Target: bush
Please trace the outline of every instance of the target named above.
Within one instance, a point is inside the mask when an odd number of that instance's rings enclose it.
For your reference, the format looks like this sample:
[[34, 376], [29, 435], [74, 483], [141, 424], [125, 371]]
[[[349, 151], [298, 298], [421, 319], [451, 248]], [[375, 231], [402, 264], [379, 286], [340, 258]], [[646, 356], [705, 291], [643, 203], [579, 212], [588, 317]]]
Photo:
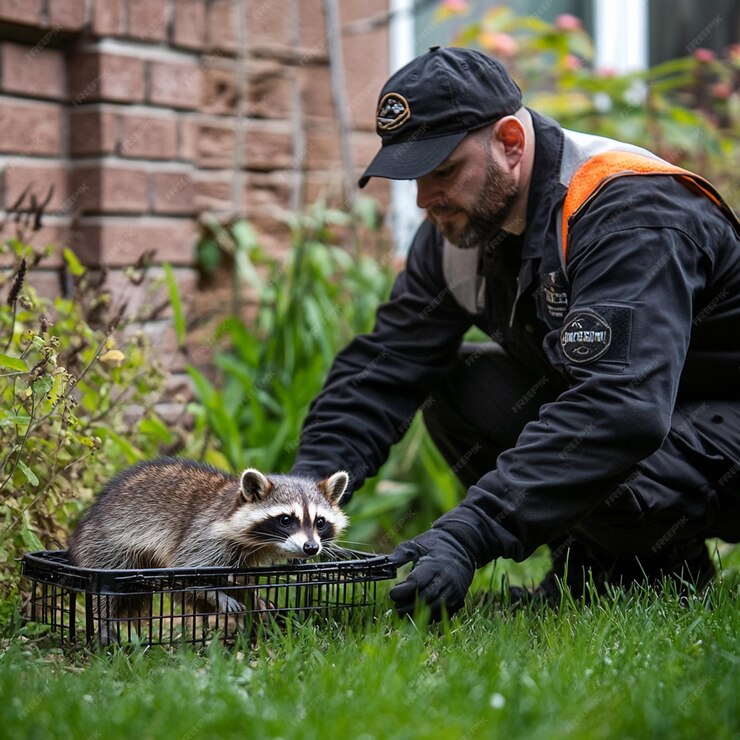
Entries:
[[[30, 274], [48, 255], [50, 250], [37, 250], [15, 238], [0, 245], [0, 255], [12, 260], [16, 266], [2, 276], [8, 297], [0, 308], [0, 540], [0, 593], [7, 592], [17, 585], [18, 565], [14, 560], [25, 552], [64, 546], [69, 531], [82, 508], [109, 477], [125, 464], [154, 453], [162, 446], [178, 446], [177, 434], [164, 425], [150, 409], [161, 391], [165, 377], [143, 335], [135, 332], [122, 339], [122, 307], [116, 308], [104, 284], [85, 271], [71, 251], [64, 250], [65, 270], [73, 286], [72, 295], [51, 300], [39, 297], [27, 281]], [[140, 417], [134, 421], [131, 417], [132, 404], [140, 408]]]

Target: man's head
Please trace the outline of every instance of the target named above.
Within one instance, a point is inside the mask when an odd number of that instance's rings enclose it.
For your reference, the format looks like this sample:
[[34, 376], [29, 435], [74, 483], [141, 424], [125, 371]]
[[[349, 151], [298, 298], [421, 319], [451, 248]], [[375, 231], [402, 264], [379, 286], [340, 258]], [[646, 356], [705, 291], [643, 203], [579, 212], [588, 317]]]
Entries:
[[362, 188], [372, 176], [406, 180], [418, 179], [438, 167], [455, 149], [470, 131], [479, 129], [519, 110], [522, 106], [522, 92], [499, 61], [472, 49], [432, 47], [430, 51], [418, 57], [391, 76], [380, 93], [377, 111], [376, 129], [382, 140], [382, 147], [358, 182]]
[[521, 190], [519, 178], [514, 174], [523, 157], [526, 145], [525, 125], [529, 115], [522, 105], [521, 91], [498, 61], [474, 50], [435, 47], [392, 75], [380, 94], [376, 129], [383, 140], [382, 147], [360, 180], [361, 187], [373, 176], [417, 180], [418, 204], [448, 239], [462, 247], [473, 247], [494, 236], [508, 218]]

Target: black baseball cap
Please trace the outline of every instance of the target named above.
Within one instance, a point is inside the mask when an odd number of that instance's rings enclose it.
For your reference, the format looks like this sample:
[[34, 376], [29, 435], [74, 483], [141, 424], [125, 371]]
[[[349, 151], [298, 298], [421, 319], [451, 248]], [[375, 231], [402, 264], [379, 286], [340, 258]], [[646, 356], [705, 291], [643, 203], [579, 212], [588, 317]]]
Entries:
[[498, 60], [472, 49], [434, 46], [426, 53], [413, 60], [390, 77], [380, 94], [377, 111], [376, 130], [382, 139], [382, 147], [359, 180], [359, 187], [364, 187], [371, 177], [409, 180], [424, 176], [436, 168], [452, 153], [468, 132], [494, 122], [504, 116], [512, 114], [522, 106], [521, 90]]

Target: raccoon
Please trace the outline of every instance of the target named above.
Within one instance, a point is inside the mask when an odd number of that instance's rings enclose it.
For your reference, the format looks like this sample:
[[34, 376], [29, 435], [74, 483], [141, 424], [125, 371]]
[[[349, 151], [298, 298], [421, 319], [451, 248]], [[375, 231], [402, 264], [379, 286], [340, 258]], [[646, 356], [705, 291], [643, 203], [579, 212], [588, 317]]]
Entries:
[[[338, 506], [348, 484], [348, 473], [340, 471], [320, 482], [288, 475], [266, 475], [251, 467], [237, 477], [207, 465], [181, 458], [161, 457], [131, 466], [109, 482], [71, 535], [69, 542], [69, 559], [76, 566], [99, 569], [188, 568], [208, 566], [249, 567], [287, 558], [308, 558], [318, 555], [327, 544], [340, 536], [349, 522]], [[108, 615], [113, 617], [140, 616], [145, 608], [121, 597], [109, 600]], [[222, 592], [207, 592], [206, 600], [221, 612], [244, 612], [244, 606]], [[106, 643], [111, 635], [100, 635]]]

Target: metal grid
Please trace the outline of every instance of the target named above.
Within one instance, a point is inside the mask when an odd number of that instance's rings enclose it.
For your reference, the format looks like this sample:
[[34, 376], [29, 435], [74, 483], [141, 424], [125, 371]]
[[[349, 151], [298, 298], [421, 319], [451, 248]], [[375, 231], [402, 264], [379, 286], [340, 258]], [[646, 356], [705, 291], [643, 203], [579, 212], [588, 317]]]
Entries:
[[85, 569], [70, 565], [66, 551], [49, 551], [25, 555], [22, 560], [22, 574], [30, 583], [29, 619], [48, 626], [60, 636], [62, 643], [107, 644], [112, 642], [163, 645], [186, 643], [202, 646], [216, 639], [230, 644], [240, 632], [246, 632], [254, 639], [264, 627], [283, 624], [287, 619], [344, 621], [375, 616], [378, 582], [395, 578], [395, 569], [385, 557], [347, 551], [346, 559], [327, 562], [297, 562], [293, 564], [236, 570], [227, 568], [110, 570]]

